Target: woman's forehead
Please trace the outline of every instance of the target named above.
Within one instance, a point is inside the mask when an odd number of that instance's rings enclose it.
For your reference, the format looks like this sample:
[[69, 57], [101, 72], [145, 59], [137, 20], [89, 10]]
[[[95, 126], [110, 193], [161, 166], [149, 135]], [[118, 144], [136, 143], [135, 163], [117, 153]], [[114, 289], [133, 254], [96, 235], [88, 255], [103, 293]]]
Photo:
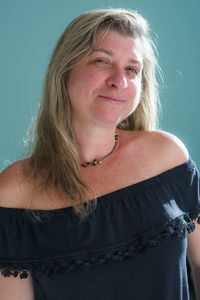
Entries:
[[137, 35], [136, 37], [132, 36], [133, 37], [122, 35], [122, 34], [118, 32], [113, 30], [110, 30], [105, 33], [104, 31], [99, 31], [96, 36], [96, 40], [93, 47], [92, 52], [103, 52], [108, 55], [113, 56], [115, 56], [115, 54], [123, 54], [128, 57], [135, 59], [137, 58], [140, 63], [142, 63], [142, 44], [140, 39]]

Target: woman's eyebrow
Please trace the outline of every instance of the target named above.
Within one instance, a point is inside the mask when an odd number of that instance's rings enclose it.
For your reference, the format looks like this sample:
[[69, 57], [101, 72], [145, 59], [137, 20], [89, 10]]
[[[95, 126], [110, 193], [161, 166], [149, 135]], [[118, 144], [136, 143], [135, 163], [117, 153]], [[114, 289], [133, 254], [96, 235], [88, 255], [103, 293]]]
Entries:
[[[110, 56], [115, 56], [115, 55], [112, 51], [102, 48], [97, 48], [99, 49], [94, 49], [93, 48], [92, 53], [95, 52], [101, 52], [105, 53]], [[142, 66], [143, 65], [142, 62], [136, 59], [132, 58], [133, 59], [129, 59], [129, 61], [130, 63], [139, 64]]]
[[93, 52], [102, 52], [107, 54], [111, 56], [114, 56], [114, 53], [111, 51], [103, 48], [99, 48], [97, 49], [93, 49], [92, 53]]

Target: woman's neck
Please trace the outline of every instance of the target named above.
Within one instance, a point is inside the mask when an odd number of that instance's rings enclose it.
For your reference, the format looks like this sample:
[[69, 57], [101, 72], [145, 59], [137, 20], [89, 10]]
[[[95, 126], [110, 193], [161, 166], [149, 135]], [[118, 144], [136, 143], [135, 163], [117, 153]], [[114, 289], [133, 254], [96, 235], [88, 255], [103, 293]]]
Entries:
[[98, 130], [94, 128], [89, 130], [84, 130], [80, 129], [79, 131], [75, 131], [75, 135], [77, 140], [78, 150], [80, 158], [80, 161], [82, 164], [87, 162], [91, 162], [95, 159], [100, 159], [109, 153], [113, 148], [115, 144], [115, 135], [116, 131], [115, 129], [105, 130]]

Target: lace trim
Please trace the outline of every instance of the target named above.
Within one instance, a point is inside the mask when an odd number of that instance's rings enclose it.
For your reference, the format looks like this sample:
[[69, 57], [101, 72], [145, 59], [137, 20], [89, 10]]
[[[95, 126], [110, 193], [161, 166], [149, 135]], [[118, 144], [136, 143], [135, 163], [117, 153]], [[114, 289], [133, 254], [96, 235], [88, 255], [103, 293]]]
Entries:
[[26, 262], [10, 262], [0, 263], [1, 274], [5, 277], [18, 276], [22, 279], [27, 278], [29, 274], [39, 277], [42, 276], [50, 276], [57, 273], [66, 272], [69, 274], [79, 271], [92, 269], [96, 267], [110, 263], [116, 263], [131, 258], [136, 254], [144, 252], [146, 249], [159, 246], [160, 241], [168, 238], [177, 236], [181, 237], [185, 235], [185, 229], [190, 233], [195, 230], [195, 224], [192, 220], [196, 220], [199, 225], [200, 223], [200, 209], [198, 208], [191, 212], [180, 216], [173, 220], [169, 220], [164, 224], [148, 232], [133, 238], [123, 243], [101, 249], [93, 250], [82, 253], [53, 258], [37, 260]]

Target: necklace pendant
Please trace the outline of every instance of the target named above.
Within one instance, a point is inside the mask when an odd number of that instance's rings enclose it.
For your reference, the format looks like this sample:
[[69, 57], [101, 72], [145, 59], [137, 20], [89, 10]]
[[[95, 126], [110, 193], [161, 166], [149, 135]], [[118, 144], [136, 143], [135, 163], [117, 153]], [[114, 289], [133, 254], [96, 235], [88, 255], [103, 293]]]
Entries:
[[102, 160], [100, 160], [94, 159], [94, 161], [90, 164], [93, 166], [95, 166], [102, 163]]
[[95, 158], [91, 164], [93, 166], [97, 166], [95, 165], [99, 164], [99, 161], [96, 159]]
[[81, 165], [84, 167], [86, 167], [90, 165], [90, 162], [88, 162], [84, 164]]

